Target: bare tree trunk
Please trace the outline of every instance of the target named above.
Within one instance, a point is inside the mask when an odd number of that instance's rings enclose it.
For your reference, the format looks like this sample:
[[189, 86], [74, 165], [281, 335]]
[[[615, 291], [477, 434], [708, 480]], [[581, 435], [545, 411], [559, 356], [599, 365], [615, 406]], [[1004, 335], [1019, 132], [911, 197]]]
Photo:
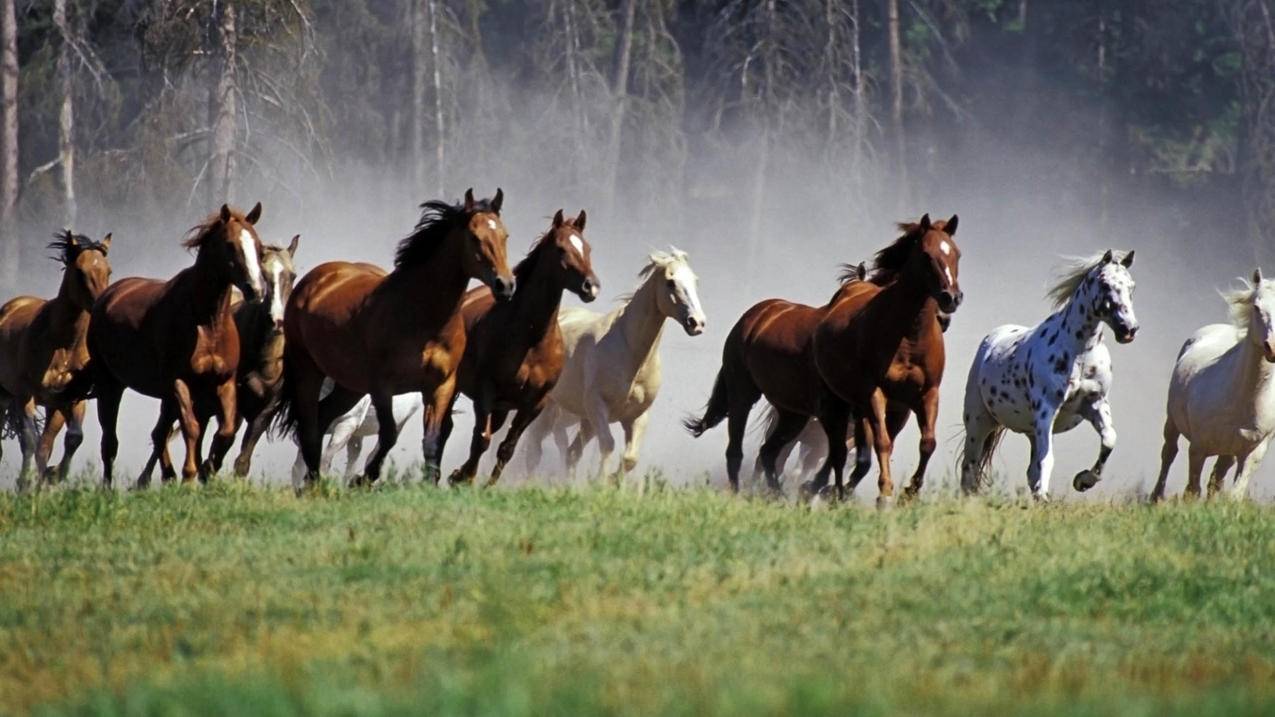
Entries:
[[750, 269], [754, 267], [759, 257], [763, 228], [767, 183], [772, 152], [773, 114], [776, 110], [774, 99], [776, 52], [776, 0], [765, 0], [765, 36], [761, 43], [763, 70], [762, 86], [760, 92], [761, 134], [753, 184], [752, 210], [748, 262]]
[[443, 91], [441, 77], [441, 62], [438, 23], [438, 0], [428, 0], [428, 24], [434, 100], [435, 158], [436, 196], [443, 197], [445, 191], [446, 155], [445, 146], [446, 142], [443, 107]]
[[0, 0], [0, 78], [2, 102], [2, 117], [0, 121], [0, 241], [3, 253], [0, 257], [0, 278], [10, 288], [17, 282], [20, 256], [16, 217], [18, 186], [18, 109], [17, 100], [19, 75], [15, 0]]
[[412, 85], [412, 105], [410, 143], [410, 174], [414, 191], [422, 191], [427, 181], [426, 158], [426, 141], [425, 130], [428, 119], [426, 106], [429, 78], [427, 62], [429, 39], [427, 0], [409, 0], [408, 14], [411, 30], [413, 80]]
[[[1106, 15], [1101, 4], [1098, 9], [1096, 70], [1099, 90], [1099, 99], [1097, 137], [1098, 155], [1100, 161], [1107, 157], [1107, 134], [1108, 128], [1106, 88], [1106, 81], [1108, 72]], [[1099, 228], [1104, 232], [1107, 226], [1110, 186], [1107, 171], [1101, 171], [1099, 183]]]
[[72, 68], [72, 58], [74, 37], [67, 15], [67, 0], [55, 0], [53, 18], [62, 42], [57, 61], [57, 72], [61, 86], [62, 100], [59, 115], [59, 161], [61, 169], [64, 203], [64, 227], [73, 228], [76, 224], [77, 206], [75, 190], [74, 95], [74, 86]]
[[617, 205], [616, 199], [618, 191], [622, 133], [627, 109], [628, 90], [636, 8], [636, 0], [624, 0], [621, 12], [621, 26], [613, 64], [612, 80], [611, 84], [613, 101], [607, 159], [607, 170], [610, 175], [608, 198], [613, 208]]
[[236, 167], [237, 101], [239, 92], [236, 73], [237, 35], [235, 4], [230, 0], [221, 0], [218, 32], [220, 69], [215, 93], [210, 170], [210, 204], [215, 205], [232, 201], [235, 187]]
[[908, 191], [908, 184], [906, 160], [906, 140], [903, 124], [903, 76], [900, 25], [899, 0], [887, 0], [887, 34], [891, 83], [891, 128], [895, 142], [896, 179], [898, 184], [898, 193], [896, 199], [901, 208], [905, 204]]
[[853, 24], [851, 40], [851, 65], [853, 74], [854, 112], [853, 116], [854, 126], [854, 141], [852, 155], [852, 175], [858, 187], [863, 188], [863, 167], [865, 134], [867, 127], [867, 111], [862, 68], [860, 17], [859, 0], [851, 0], [850, 5], [851, 20]]
[[838, 114], [840, 102], [840, 90], [837, 74], [838, 63], [837, 58], [838, 43], [836, 30], [837, 24], [837, 0], [824, 0], [824, 17], [826, 34], [825, 38], [824, 55], [825, 80], [827, 85], [827, 98], [828, 108], [825, 145], [828, 151], [832, 150], [838, 131]]

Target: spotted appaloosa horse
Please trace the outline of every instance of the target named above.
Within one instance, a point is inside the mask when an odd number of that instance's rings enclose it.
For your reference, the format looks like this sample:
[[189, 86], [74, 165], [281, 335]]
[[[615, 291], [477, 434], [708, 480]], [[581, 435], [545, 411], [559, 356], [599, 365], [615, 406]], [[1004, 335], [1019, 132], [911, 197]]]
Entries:
[[1119, 343], [1131, 343], [1139, 327], [1131, 301], [1135, 283], [1128, 269], [1133, 264], [1133, 251], [1123, 255], [1109, 249], [1104, 255], [1075, 262], [1048, 293], [1058, 310], [1033, 328], [1007, 324], [992, 331], [981, 342], [967, 379], [964, 408], [965, 437], [961, 465], [961, 485], [966, 494], [977, 491], [1004, 429], [1027, 435], [1033, 448], [1027, 483], [1035, 498], [1047, 499], [1053, 463], [1052, 434], [1070, 430], [1083, 421], [1089, 421], [1101, 437], [1101, 448], [1095, 466], [1076, 475], [1072, 485], [1079, 491], [1088, 490], [1100, 480], [1103, 468], [1117, 441], [1107, 397], [1112, 379], [1110, 355], [1103, 341], [1103, 324], [1110, 327]]

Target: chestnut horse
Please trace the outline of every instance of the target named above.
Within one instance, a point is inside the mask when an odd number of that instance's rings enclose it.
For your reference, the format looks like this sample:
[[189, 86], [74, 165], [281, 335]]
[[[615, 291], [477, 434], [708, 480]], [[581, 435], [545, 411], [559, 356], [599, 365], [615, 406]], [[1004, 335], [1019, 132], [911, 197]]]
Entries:
[[[102, 438], [103, 484], [110, 486], [118, 447], [116, 428], [120, 402], [126, 387], [161, 400], [161, 415], [179, 419], [187, 450], [182, 472], [184, 480], [206, 480], [220, 465], [234, 438], [236, 426], [236, 378], [240, 357], [240, 342], [232, 311], [233, 287], [238, 287], [248, 301], [257, 301], [263, 292], [261, 269], [262, 247], [255, 225], [261, 214], [260, 202], [245, 215], [226, 205], [190, 232], [183, 246], [197, 251], [195, 263], [167, 281], [132, 277], [113, 283], [94, 304], [88, 337]], [[207, 462], [202, 459], [202, 438], [208, 422], [215, 413], [219, 424]]]
[[[903, 359], [897, 370], [904, 374], [922, 376], [928, 372], [908, 370], [915, 360], [904, 347], [904, 335], [926, 334], [925, 352], [934, 350], [928, 336], [931, 322], [938, 335], [941, 356], [941, 332], [936, 311], [928, 318], [900, 303], [914, 292], [915, 277], [922, 275], [920, 247], [933, 245], [934, 258], [931, 273], [937, 272], [945, 287], [934, 294], [947, 292], [943, 309], [950, 314], [961, 299], [955, 280], [956, 253], [944, 226], [955, 232], [956, 218], [932, 226], [927, 214], [918, 224], [901, 226], [906, 233], [889, 247], [877, 253], [872, 274], [867, 281], [858, 281], [857, 266], [843, 276], [843, 284], [826, 305], [814, 307], [778, 299], [766, 300], [750, 307], [731, 330], [723, 350], [723, 362], [703, 417], [686, 421], [686, 427], [696, 436], [728, 419], [727, 469], [732, 489], [738, 491], [738, 477], [743, 457], [743, 441], [751, 408], [763, 394], [775, 409], [775, 421], [760, 450], [759, 459], [771, 492], [780, 490], [775, 464], [782, 450], [799, 435], [811, 416], [819, 419], [830, 450], [813, 486], [816, 490], [825, 486], [830, 472], [836, 471], [839, 492], [847, 449], [846, 440], [855, 392], [843, 393], [831, 387], [820, 370], [818, 354], [834, 344], [846, 352], [843, 360], [869, 372], [864, 379], [876, 383], [886, 367], [892, 369], [897, 355]], [[874, 308], [867, 320], [893, 322], [885, 336], [864, 335], [862, 351], [848, 339], [861, 332], [863, 321], [846, 326], [847, 319], [867, 304]], [[937, 243], [948, 239], [946, 254]], [[815, 338], [822, 332], [822, 349]], [[937, 383], [931, 392], [937, 401]], [[862, 447], [865, 437], [855, 436]], [[942, 358], [937, 365], [941, 377]]]
[[[50, 478], [47, 466], [56, 436], [64, 424], [68, 426], [62, 459], [57, 470], [58, 479], [66, 478], [73, 456], [82, 441], [85, 401], [91, 379], [88, 369], [89, 356], [85, 340], [92, 304], [108, 285], [111, 271], [107, 255], [112, 241], [109, 233], [100, 243], [66, 229], [49, 245], [65, 268], [58, 295], [50, 301], [28, 296], [15, 298], [0, 307], [0, 426], [7, 421], [16, 427], [22, 455], [19, 489], [25, 487], [34, 455], [38, 481]], [[47, 407], [46, 423], [37, 447], [36, 405]]]
[[[497, 305], [487, 287], [478, 287], [465, 294], [462, 310], [467, 334], [467, 345], [458, 376], [458, 390], [473, 401], [475, 421], [468, 460], [451, 475], [449, 482], [472, 482], [493, 434], [502, 427], [510, 411], [516, 411], [510, 429], [498, 449], [496, 462], [487, 486], [497, 483], [525, 428], [543, 412], [565, 364], [564, 342], [558, 319], [563, 290], [569, 290], [586, 303], [595, 301], [601, 286], [591, 266], [591, 248], [583, 236], [587, 216], [583, 209], [574, 219], [565, 219], [562, 210], [557, 210], [550, 227], [513, 271], [518, 285], [511, 301]], [[449, 409], [439, 451], [450, 434], [452, 423]]]
[[[284, 341], [282, 327], [284, 308], [293, 288], [295, 278], [294, 259], [300, 236], [296, 235], [287, 248], [263, 244], [262, 268], [265, 293], [260, 302], [239, 301], [234, 310], [234, 318], [240, 341], [240, 359], [236, 389], [237, 419], [248, 423], [235, 464], [236, 475], [245, 476], [249, 473], [252, 453], [269, 426], [277, 410], [282, 386]], [[176, 476], [166, 447], [176, 416], [162, 412], [152, 432], [153, 451], [136, 483], [140, 489], [148, 485], [156, 462], [160, 462], [162, 479], [167, 482]]]
[[[511, 299], [516, 285], [506, 259], [507, 232], [499, 215], [504, 193], [498, 189], [493, 199], [476, 201], [470, 188], [462, 205], [433, 200], [422, 205], [424, 212], [413, 233], [399, 243], [393, 272], [365, 263], [329, 262], [315, 268], [299, 281], [285, 309], [285, 376], [280, 417], [284, 431], [298, 436], [307, 471], [306, 482], [312, 485], [319, 475], [322, 437], [327, 426], [354, 406], [361, 397], [370, 393], [379, 424], [378, 446], [358, 483], [373, 483], [399, 435], [393, 413], [394, 395], [420, 391], [425, 405], [423, 450], [428, 477], [438, 481], [442, 427], [455, 393], [458, 369], [467, 344], [461, 312], [461, 299], [471, 277], [489, 285], [498, 301]], [[320, 393], [325, 376], [334, 380], [334, 390], [320, 402]]]

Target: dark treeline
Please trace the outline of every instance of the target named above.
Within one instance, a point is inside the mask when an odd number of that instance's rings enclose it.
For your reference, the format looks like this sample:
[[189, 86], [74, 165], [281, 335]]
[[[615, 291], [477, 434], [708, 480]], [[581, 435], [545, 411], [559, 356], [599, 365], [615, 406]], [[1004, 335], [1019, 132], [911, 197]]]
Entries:
[[525, 196], [556, 208], [566, 196], [599, 205], [611, 216], [674, 226], [691, 206], [716, 208], [729, 229], [753, 240], [789, 220], [775, 208], [794, 186], [823, 199], [794, 209], [809, 217], [905, 212], [942, 182], [974, 181], [990, 192], [1020, 190], [1023, 177], [1046, 180], [1053, 198], [1100, 222], [1140, 197], [1207, 199], [1210, 213], [1183, 212], [1180, 223], [1221, 221], [1234, 241], [1261, 255], [1261, 228], [1275, 220], [1275, 29], [1269, 0], [101, 0], [0, 0], [3, 115], [0, 119], [0, 235], [5, 285], [12, 285], [21, 262], [38, 259], [48, 230], [89, 217], [178, 215], [189, 223], [226, 199], [313, 211], [341, 198], [456, 196], [468, 185], [521, 184]]

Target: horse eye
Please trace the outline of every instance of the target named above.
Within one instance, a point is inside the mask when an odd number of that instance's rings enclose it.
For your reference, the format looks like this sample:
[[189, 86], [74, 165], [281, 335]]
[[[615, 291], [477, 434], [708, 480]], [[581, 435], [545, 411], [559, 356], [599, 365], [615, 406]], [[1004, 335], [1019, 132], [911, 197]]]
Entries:
[[673, 279], [669, 279], [666, 283], [668, 288], [671, 290], [675, 289], [676, 285], [676, 283]]

